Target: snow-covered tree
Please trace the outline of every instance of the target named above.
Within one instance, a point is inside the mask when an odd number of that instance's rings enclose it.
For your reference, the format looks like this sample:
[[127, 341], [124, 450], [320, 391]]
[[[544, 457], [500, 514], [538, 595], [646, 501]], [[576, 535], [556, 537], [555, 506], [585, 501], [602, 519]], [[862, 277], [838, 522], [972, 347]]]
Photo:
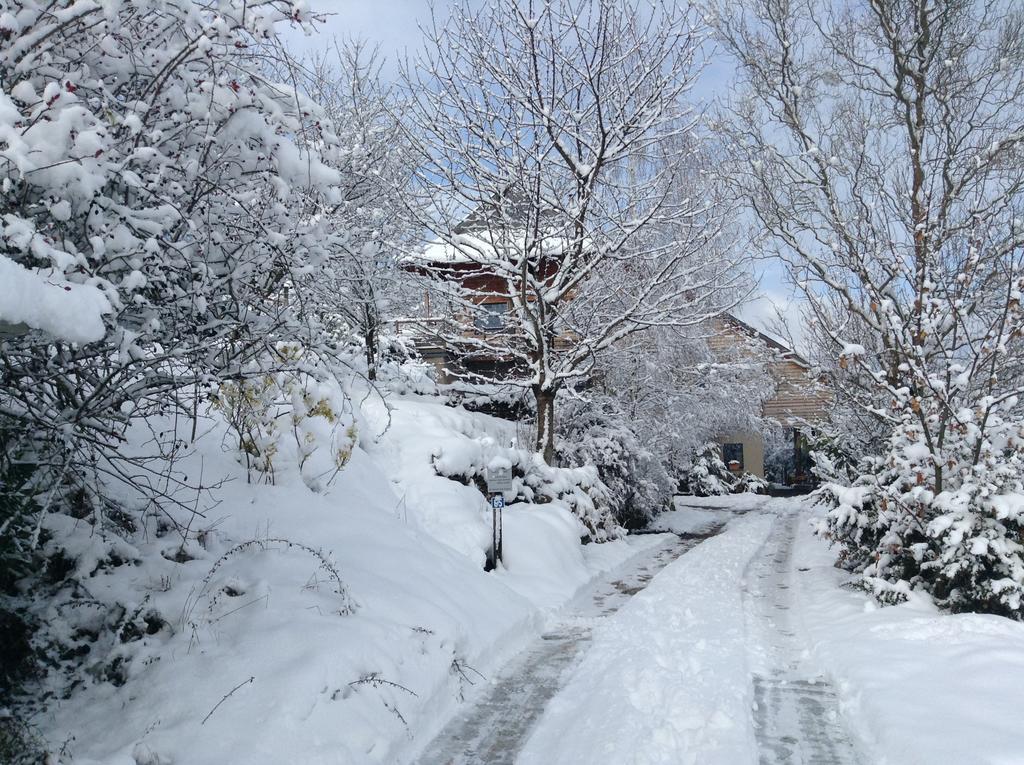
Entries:
[[133, 483], [111, 460], [128, 421], [174, 404], [176, 393], [220, 377], [238, 376], [249, 359], [261, 357], [282, 337], [316, 340], [316, 333], [296, 308], [296, 295], [328, 252], [330, 235], [311, 213], [309, 199], [335, 200], [340, 173], [324, 164], [318, 153], [298, 148], [295, 138], [316, 131], [320, 146], [329, 147], [334, 138], [329, 123], [313, 118], [318, 109], [291, 88], [268, 81], [262, 72], [277, 21], [307, 22], [302, 9], [287, 2], [203, 4], [182, 0], [168, 3], [131, 2], [102, 6], [77, 1], [59, 12], [44, 3], [24, 3], [0, 21], [6, 39], [0, 64], [5, 210], [0, 269], [14, 278], [0, 290], [0, 320], [24, 323], [27, 331], [4, 343], [2, 406], [5, 430], [46, 450], [34, 458], [61, 477], [86, 453], [107, 455], [100, 469]]
[[[628, 0], [491, 1], [478, 10], [468, 3], [457, 3], [446, 26], [427, 29], [428, 51], [408, 78], [410, 127], [418, 142], [420, 194], [429, 207], [424, 224], [437, 238], [421, 260], [438, 282], [445, 281], [454, 325], [444, 336], [467, 359], [507, 361], [517, 370], [507, 382], [530, 389], [537, 405], [536, 449], [550, 462], [555, 450], [555, 401], [559, 391], [589, 376], [600, 357], [632, 333], [655, 326], [699, 324], [731, 302], [730, 260], [707, 259], [706, 248], [722, 234], [725, 217], [710, 198], [680, 197], [676, 189], [686, 181], [693, 153], [702, 151], [684, 98], [697, 73], [703, 36], [697, 16], [671, 3], [641, 3]], [[485, 315], [502, 309], [501, 318]]]
[[343, 174], [339, 198], [321, 211], [335, 236], [332, 257], [317, 283], [317, 302], [328, 325], [345, 337], [350, 336], [362, 346], [369, 380], [376, 380], [381, 358], [395, 342], [388, 319], [407, 314], [410, 288], [408, 274], [398, 267], [399, 255], [407, 249], [414, 230], [407, 190], [412, 177], [411, 148], [400, 121], [403, 108], [399, 93], [381, 78], [382, 59], [379, 50], [359, 41], [335, 42], [332, 51], [312, 58], [298, 75], [301, 87], [321, 106], [332, 123], [342, 127], [332, 163]]
[[843, 547], [843, 560], [875, 586], [897, 594], [920, 585], [953, 609], [976, 609], [1021, 616], [1024, 579], [1022, 453], [1024, 446], [1024, 414], [1020, 406], [1024, 279], [1024, 14], [1015, 3], [998, 0], [861, 0], [844, 4], [811, 0], [758, 0], [740, 10], [713, 2], [720, 40], [737, 59], [742, 88], [722, 121], [733, 138], [733, 160], [727, 172], [803, 288], [822, 345], [834, 359], [831, 378], [844, 401], [879, 423], [884, 446], [866, 457], [852, 486], [834, 484], [824, 489], [834, 504], [822, 532]]
[[[275, 46], [275, 26], [282, 22], [305, 26], [311, 21], [304, 3], [172, 0], [75, 0], [57, 5], [29, 0], [0, 8], [0, 161], [3, 201], [0, 229], [0, 572], [0, 610], [25, 604], [27, 591], [41, 597], [45, 585], [25, 577], [43, 568], [43, 558], [61, 556], [60, 512], [75, 516], [70, 525], [92, 530], [90, 547], [101, 558], [138, 522], [137, 508], [159, 515], [185, 538], [176, 510], [188, 512], [177, 489], [200, 480], [175, 474], [175, 457], [193, 437], [199, 402], [264, 375], [298, 369], [311, 376], [335, 353], [314, 314], [304, 309], [304, 292], [333, 251], [331, 230], [315, 212], [339, 201], [340, 172], [331, 156], [338, 139], [328, 118], [294, 87], [273, 82], [266, 73], [287, 54]], [[145, 431], [161, 414], [174, 424], [127, 443], [133, 426]], [[111, 499], [113, 492], [134, 497], [129, 509]], [[75, 566], [52, 573], [45, 586], [64, 575], [75, 576]], [[304, 351], [282, 355], [282, 342]]]
[[689, 463], [692, 452], [711, 439], [729, 432], [763, 430], [762, 403], [775, 388], [766, 368], [771, 355], [755, 343], [738, 342], [713, 350], [707, 341], [719, 328], [707, 324], [691, 328], [660, 327], [638, 333], [620, 344], [599, 366], [600, 387], [617, 400], [650, 449], [659, 456], [669, 471], [677, 475]]

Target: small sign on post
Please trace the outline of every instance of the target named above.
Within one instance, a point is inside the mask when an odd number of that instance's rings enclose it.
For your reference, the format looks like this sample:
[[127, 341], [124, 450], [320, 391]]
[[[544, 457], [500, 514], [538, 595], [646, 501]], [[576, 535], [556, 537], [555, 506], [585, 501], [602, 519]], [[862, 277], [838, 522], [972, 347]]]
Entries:
[[492, 552], [489, 570], [493, 570], [502, 559], [502, 511], [505, 506], [504, 492], [511, 492], [513, 488], [513, 480], [511, 464], [502, 459], [496, 459], [487, 467], [486, 476], [487, 491], [492, 511]]
[[506, 491], [511, 491], [513, 487], [512, 474], [512, 470], [510, 466], [493, 465], [488, 467], [486, 475], [487, 490], [489, 494], [493, 494], [502, 493]]

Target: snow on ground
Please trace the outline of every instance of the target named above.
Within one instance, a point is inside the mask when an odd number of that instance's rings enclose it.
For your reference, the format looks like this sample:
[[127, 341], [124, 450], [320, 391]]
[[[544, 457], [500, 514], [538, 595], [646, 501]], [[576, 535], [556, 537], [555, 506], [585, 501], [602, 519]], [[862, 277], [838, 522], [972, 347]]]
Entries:
[[742, 511], [768, 502], [771, 498], [766, 495], [744, 493], [716, 496], [701, 497], [686, 495], [678, 495], [674, 497], [673, 504], [676, 509], [692, 508], [714, 510]]
[[801, 523], [795, 550], [797, 598], [814, 659], [830, 670], [840, 694], [842, 711], [864, 751], [863, 761], [880, 765], [1019, 765], [1024, 762], [1024, 736], [1020, 712], [1024, 707], [1024, 624], [996, 616], [942, 613], [921, 597], [898, 606], [878, 608], [865, 593], [840, 587], [850, 576], [833, 567], [834, 554]]
[[[901, 606], [878, 608], [866, 594], [842, 586], [850, 577], [833, 566], [834, 554], [810, 532], [808, 520], [816, 511], [804, 500], [755, 498], [756, 511], [733, 519], [721, 535], [711, 538], [671, 565], [593, 634], [593, 644], [553, 698], [518, 759], [519, 765], [594, 763], [737, 765], [758, 762], [859, 762], [865, 765], [1020, 765], [1024, 762], [1024, 740], [1018, 711], [1024, 707], [1024, 625], [1000, 617], [944, 614], [919, 597]], [[689, 531], [718, 518], [707, 513], [707, 500], [683, 499], [698, 508], [680, 507], [664, 524]]]
[[[464, 439], [506, 438], [510, 423], [452, 409], [424, 397], [396, 397], [389, 430], [377, 438], [385, 411], [367, 404], [360, 426], [364, 444], [323, 494], [309, 491], [296, 469], [280, 466], [274, 486], [249, 484], [217, 425], [178, 466], [194, 475], [229, 475], [232, 480], [199, 501], [206, 518], [196, 519], [185, 545], [177, 534], [153, 527], [120, 544], [119, 554], [137, 565], [101, 566], [83, 537], [81, 565], [92, 571], [89, 588], [96, 602], [119, 601], [161, 616], [168, 625], [117, 644], [93, 666], [96, 674], [118, 658], [128, 682], [120, 686], [93, 679], [36, 723], [54, 743], [69, 740], [64, 764], [149, 765], [168, 762], [209, 765], [238, 762], [254, 765], [403, 762], [431, 738], [456, 710], [474, 670], [489, 676], [544, 626], [551, 611], [570, 598], [598, 572], [617, 565], [657, 537], [580, 546], [580, 525], [567, 511], [554, 505], [513, 507], [505, 518], [506, 567], [488, 575], [482, 569], [491, 516], [481, 493], [435, 474], [428, 461], [438, 449], [457, 450]], [[317, 552], [336, 567], [342, 588]], [[54, 624], [71, 623], [69, 615], [54, 613]], [[54, 523], [75, 523], [65, 515], [52, 515]]]
[[[489, 535], [489, 512], [479, 491], [435, 474], [430, 460], [511, 438], [511, 424], [415, 396], [395, 397], [390, 413], [368, 403], [359, 422], [363, 445], [324, 493], [310, 492], [297, 469], [280, 468], [275, 486], [249, 484], [217, 425], [179, 465], [188, 472], [234, 479], [198, 500], [205, 517], [195, 519], [186, 541], [155, 524], [113, 544], [119, 557], [135, 565], [109, 565], [98, 537], [52, 528], [79, 541], [78, 567], [88, 573], [89, 598], [78, 608], [49, 615], [55, 628], [88, 630], [89, 609], [114, 600], [165, 620], [89, 654], [91, 679], [36, 723], [54, 742], [68, 741], [65, 765], [352, 763], [406, 763], [482, 690], [468, 683], [498, 671], [557, 617], [558, 609], [596, 577], [665, 537], [653, 535], [600, 545], [579, 545], [580, 524], [558, 504], [512, 506], [505, 516], [505, 565], [489, 575], [481, 570]], [[796, 501], [737, 496], [711, 499], [681, 498], [659, 524], [678, 533], [699, 532], [727, 517], [728, 527], [670, 565], [593, 633], [593, 642], [549, 704], [521, 754], [521, 765], [592, 763], [739, 765], [764, 759], [757, 749], [781, 730], [762, 730], [775, 712], [756, 715], [754, 704], [776, 704], [766, 646], [773, 628], [770, 592], [784, 593], [786, 663], [792, 659], [837, 693], [837, 704], [863, 763], [997, 765], [1024, 762], [1018, 710], [1024, 707], [1024, 626], [998, 617], [941, 614], [922, 600], [879, 610], [863, 593], [841, 588], [848, 576], [832, 567], [833, 554], [806, 527], [811, 510]], [[122, 686], [101, 679], [113, 667], [127, 679]], [[53, 513], [51, 523], [74, 525], [70, 517]], [[752, 604], [763, 606], [760, 621], [751, 618]]]
[[553, 615], [545, 631], [486, 683], [478, 683], [460, 712], [415, 760], [421, 765], [513, 765], [536, 722], [546, 710], [546, 703], [560, 688], [566, 670], [589, 648], [591, 635], [602, 620], [609, 618], [638, 591], [642, 590], [663, 567], [697, 544], [698, 540], [684, 540], [668, 534], [641, 537], [654, 544], [588, 585], [568, 604]]
[[771, 522], [770, 516], [753, 514], [733, 520], [724, 533], [707, 540], [669, 566], [594, 634], [592, 646], [548, 708], [520, 756], [519, 765], [622, 763], [641, 765], [693, 763], [703, 765], [738, 765], [756, 760], [756, 748], [750, 715], [752, 692], [747, 666], [740, 584], [743, 569], [765, 541]]
[[748, 661], [754, 692], [753, 718], [759, 765], [794, 765], [798, 763], [819, 763], [831, 765], [856, 765], [860, 762], [854, 742], [840, 712], [839, 697], [825, 667], [815, 661], [807, 649], [807, 637], [799, 627], [800, 616], [795, 606], [793, 550], [798, 526], [805, 521], [799, 504], [782, 501], [772, 505], [778, 511], [765, 544], [744, 571], [742, 587]]
[[768, 498], [764, 496], [745, 494], [703, 498], [679, 495], [673, 498], [673, 510], [661, 513], [652, 520], [647, 529], [653, 531], [667, 531], [679, 534], [699, 534], [706, 533], [735, 514], [737, 510], [745, 511], [764, 503]]

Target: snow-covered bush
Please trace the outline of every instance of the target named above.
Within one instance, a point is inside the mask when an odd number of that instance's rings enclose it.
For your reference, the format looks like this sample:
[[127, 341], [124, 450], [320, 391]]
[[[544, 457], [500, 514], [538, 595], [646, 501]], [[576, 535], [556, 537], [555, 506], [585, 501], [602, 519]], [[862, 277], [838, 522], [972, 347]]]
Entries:
[[[204, 393], [228, 385], [245, 386], [279, 370], [267, 351], [280, 342], [301, 342], [322, 369], [338, 356], [304, 295], [331, 258], [333, 236], [316, 211], [337, 201], [341, 172], [326, 163], [338, 141], [331, 123], [311, 100], [268, 77], [269, 62], [287, 63], [287, 53], [272, 47], [278, 22], [309, 26], [306, 5], [279, 0], [261, 3], [130, 0], [53, 4], [26, 0], [0, 12], [0, 161], [3, 202], [0, 230], [0, 455], [0, 577], [19, 577], [1, 605], [50, 630], [32, 645], [61, 645], [47, 656], [81, 656], [90, 641], [54, 632], [62, 621], [41, 606], [51, 589], [67, 581], [71, 590], [96, 568], [124, 566], [138, 557], [128, 541], [147, 527], [146, 512], [167, 514], [182, 503], [178, 489], [201, 495], [200, 476], [177, 473], [173, 465], [197, 433]], [[80, 627], [101, 641], [118, 634], [134, 608], [115, 599], [79, 607]], [[143, 450], [129, 436], [137, 426], [148, 432]], [[117, 667], [96, 661], [97, 673], [117, 677]]]
[[563, 406], [566, 423], [555, 446], [559, 463], [569, 465], [591, 465], [596, 467], [602, 482], [606, 486], [615, 518], [626, 528], [643, 528], [670, 500], [674, 485], [664, 466], [649, 449], [644, 446], [626, 416], [610, 398], [603, 398], [599, 401], [569, 401]]
[[357, 427], [350, 403], [336, 383], [297, 369], [305, 355], [302, 347], [295, 343], [279, 343], [273, 350], [274, 364], [286, 366], [276, 371], [260, 371], [271, 365], [253, 365], [253, 373], [236, 380], [227, 380], [221, 383], [213, 399], [214, 406], [223, 416], [238, 439], [238, 454], [247, 467], [250, 481], [260, 477], [270, 483], [274, 482], [275, 456], [286, 446], [290, 447], [303, 479], [311, 489], [318, 490], [347, 464], [357, 440]]
[[766, 494], [769, 488], [768, 482], [762, 478], [748, 472], [741, 475], [731, 489], [732, 493], [737, 494], [743, 493]]
[[521, 388], [496, 382], [476, 382], [468, 380], [457, 380], [438, 387], [451, 406], [462, 406], [468, 410], [480, 412], [510, 419], [526, 419], [534, 417], [534, 409], [531, 397], [525, 396]]
[[521, 449], [500, 447], [489, 437], [465, 439], [458, 444], [439, 449], [433, 457], [434, 469], [438, 474], [479, 488], [482, 493], [486, 493], [486, 471], [495, 459], [504, 460], [513, 470], [513, 490], [505, 493], [506, 503], [523, 502], [541, 504], [552, 502], [562, 504], [577, 517], [591, 542], [604, 542], [621, 538], [625, 533], [612, 512], [609, 490], [601, 481], [596, 466], [568, 468], [548, 466], [539, 453]]
[[46, 762], [46, 744], [37, 733], [22, 720], [14, 716], [10, 709], [0, 710], [0, 761], [8, 765], [36, 765], [41, 762]]
[[722, 458], [720, 444], [713, 442], [705, 444], [695, 452], [690, 465], [685, 470], [680, 488], [685, 493], [700, 497], [719, 496], [729, 494], [750, 493], [763, 494], [768, 492], [768, 483], [763, 479], [751, 473], [738, 474], [729, 469]]
[[[860, 463], [861, 476], [848, 486], [832, 482], [819, 489], [819, 496], [831, 506], [818, 531], [841, 548], [840, 564], [864, 575], [865, 583], [886, 601], [899, 600], [912, 588], [921, 588], [933, 594], [939, 602], [954, 611], [983, 611], [1021, 618], [1024, 579], [1024, 429], [1019, 420], [1006, 420], [998, 413], [988, 413], [985, 436], [980, 436], [979, 423], [972, 411], [960, 411], [960, 425], [950, 433], [939, 465], [924, 444], [920, 424], [908, 416], [891, 438], [886, 458], [868, 457]], [[941, 474], [943, 490], [934, 491]]]
[[850, 449], [848, 442], [837, 434], [820, 434], [812, 438], [809, 448], [812, 464], [811, 471], [818, 480], [824, 482], [847, 482], [855, 480], [859, 474], [859, 460], [865, 455], [853, 453]]
[[718, 496], [731, 493], [737, 482], [736, 476], [728, 468], [723, 461], [721, 455], [721, 448], [717, 443], [709, 442], [696, 451], [689, 467], [684, 476], [681, 487], [683, 492], [701, 497]]
[[[130, 422], [174, 408], [194, 409], [198, 387], [219, 379], [239, 379], [274, 341], [304, 335], [308, 343], [318, 335], [294, 298], [329, 256], [331, 237], [310, 210], [333, 199], [340, 175], [321, 160], [334, 141], [329, 122], [318, 120], [318, 109], [288, 87], [267, 80], [262, 71], [277, 21], [304, 23], [305, 11], [283, 0], [261, 3], [142, 2], [74, 3], [58, 14], [46, 3], [24, 2], [0, 21], [6, 48], [0, 63], [0, 164], [4, 168], [1, 272], [17, 277], [0, 279], [0, 321], [26, 325], [3, 343], [0, 423], [9, 447], [40, 468], [36, 476], [49, 507], [84, 481], [92, 495], [99, 490], [97, 473], [131, 483], [138, 467], [126, 464], [118, 447]], [[162, 471], [165, 455], [161, 453], [144, 471]], [[179, 434], [163, 434], [168, 445]]]

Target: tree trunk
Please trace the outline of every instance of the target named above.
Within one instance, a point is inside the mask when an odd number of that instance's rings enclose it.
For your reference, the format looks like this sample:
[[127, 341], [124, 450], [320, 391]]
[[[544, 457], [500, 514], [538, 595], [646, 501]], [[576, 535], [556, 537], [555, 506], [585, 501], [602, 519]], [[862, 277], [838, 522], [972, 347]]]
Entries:
[[367, 376], [370, 381], [375, 381], [377, 378], [377, 334], [375, 326], [371, 326], [366, 330], [364, 339], [365, 341], [365, 352], [367, 364]]
[[536, 402], [537, 418], [535, 449], [542, 454], [544, 460], [548, 465], [552, 465], [554, 460], [555, 391], [546, 389], [541, 386], [534, 386], [533, 390]]

